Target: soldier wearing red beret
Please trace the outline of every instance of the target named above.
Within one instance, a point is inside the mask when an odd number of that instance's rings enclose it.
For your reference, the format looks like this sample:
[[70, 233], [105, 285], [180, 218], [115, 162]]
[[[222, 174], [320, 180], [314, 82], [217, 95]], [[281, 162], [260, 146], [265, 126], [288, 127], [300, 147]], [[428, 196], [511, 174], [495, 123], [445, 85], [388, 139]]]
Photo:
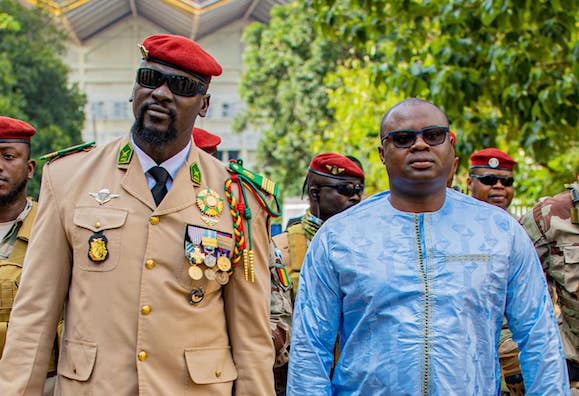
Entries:
[[[61, 349], [55, 394], [66, 396], [85, 394], [125, 396], [144, 395], [274, 395], [273, 372], [274, 351], [269, 324], [270, 293], [269, 250], [269, 211], [263, 209], [269, 196], [232, 179], [243, 171], [225, 165], [192, 143], [192, 131], [197, 117], [205, 117], [210, 101], [208, 90], [212, 78], [223, 73], [220, 64], [197, 43], [185, 37], [164, 34], [147, 37], [140, 46], [141, 55], [131, 99], [135, 121], [129, 134], [103, 146], [55, 159], [45, 165], [38, 214], [18, 294], [13, 309], [6, 349], [0, 364], [0, 390], [7, 395], [39, 395], [51, 345], [43, 336], [53, 331], [65, 306], [65, 337]], [[243, 214], [252, 214], [241, 219], [236, 202], [244, 202]]]
[[[517, 162], [504, 152], [496, 148], [487, 148], [471, 154], [469, 176], [467, 180], [467, 187], [473, 197], [479, 200], [501, 208], [507, 210], [514, 196], [514, 186], [513, 169]], [[504, 383], [503, 388], [507, 388], [512, 396], [524, 395], [524, 385], [518, 357], [519, 351], [516, 344], [512, 339], [512, 334], [504, 321], [499, 343], [499, 359], [501, 366], [501, 376]]]
[[470, 158], [470, 165], [469, 176], [467, 180], [467, 186], [473, 197], [480, 200], [502, 208], [506, 210], [512, 201], [514, 193], [514, 185], [513, 169], [517, 162], [507, 154], [496, 148], [486, 148], [472, 154]]
[[205, 129], [194, 127], [192, 131], [193, 140], [196, 146], [208, 153], [213, 155], [217, 150], [218, 145], [222, 142], [220, 137], [205, 130]]
[[[292, 292], [292, 300], [297, 292], [299, 275], [305, 254], [311, 240], [321, 225], [329, 218], [359, 203], [363, 195], [365, 175], [359, 162], [355, 157], [342, 155], [331, 152], [325, 152], [315, 156], [310, 163], [304, 183], [303, 190], [308, 196], [310, 206], [302, 217], [290, 222], [286, 231], [272, 238], [280, 260], [285, 266], [291, 280]], [[289, 337], [291, 333], [291, 306], [280, 295], [277, 299], [272, 297], [272, 318], [276, 313], [278, 317], [277, 322], [272, 319], [272, 327], [276, 348], [276, 388], [278, 395], [285, 394], [285, 380], [287, 372]], [[278, 281], [274, 276], [272, 281], [273, 289]]]

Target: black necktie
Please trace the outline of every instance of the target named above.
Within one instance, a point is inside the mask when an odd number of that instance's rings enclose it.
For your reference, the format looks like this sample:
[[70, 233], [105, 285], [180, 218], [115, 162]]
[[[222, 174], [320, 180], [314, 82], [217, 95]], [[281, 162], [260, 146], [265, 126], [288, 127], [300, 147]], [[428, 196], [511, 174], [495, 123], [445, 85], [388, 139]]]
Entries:
[[164, 167], [155, 166], [146, 171], [155, 179], [156, 183], [151, 190], [154, 200], [158, 207], [159, 204], [167, 193], [166, 181], [171, 177], [168, 172]]

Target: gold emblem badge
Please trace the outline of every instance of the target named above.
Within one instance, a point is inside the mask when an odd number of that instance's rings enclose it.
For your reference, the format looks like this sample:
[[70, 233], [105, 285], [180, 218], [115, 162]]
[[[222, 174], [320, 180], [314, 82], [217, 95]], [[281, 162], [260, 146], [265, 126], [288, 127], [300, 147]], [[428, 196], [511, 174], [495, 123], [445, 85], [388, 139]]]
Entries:
[[344, 168], [340, 168], [336, 166], [332, 165], [326, 165], [326, 167], [331, 174], [334, 175], [338, 175], [344, 172], [345, 169]]
[[208, 188], [198, 193], [196, 201], [197, 205], [203, 214], [212, 217], [218, 216], [222, 213], [224, 204], [223, 203], [223, 199], [214, 191]]
[[194, 288], [189, 295], [188, 300], [190, 304], [195, 304], [199, 303], [203, 300], [204, 296], [205, 293], [204, 293], [203, 289], [199, 288]]
[[98, 263], [105, 261], [108, 257], [108, 252], [107, 245], [108, 241], [106, 237], [101, 233], [94, 233], [89, 239], [89, 245], [88, 256], [91, 261]]
[[497, 158], [493, 157], [489, 159], [488, 162], [489, 167], [493, 168], [497, 168], [499, 165], [499, 160]]

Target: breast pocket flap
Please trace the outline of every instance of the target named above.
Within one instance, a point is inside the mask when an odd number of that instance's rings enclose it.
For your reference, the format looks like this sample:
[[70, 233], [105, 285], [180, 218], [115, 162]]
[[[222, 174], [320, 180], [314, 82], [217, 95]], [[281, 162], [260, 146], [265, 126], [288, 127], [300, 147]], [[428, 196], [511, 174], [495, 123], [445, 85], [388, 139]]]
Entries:
[[231, 355], [230, 347], [205, 347], [201, 348], [191, 348], [185, 350], [185, 358], [189, 374], [193, 382], [197, 384], [207, 384], [220, 383], [234, 381], [238, 375], [236, 368]]
[[70, 379], [80, 381], [87, 381], [92, 373], [96, 360], [97, 344], [78, 340], [65, 339], [62, 348], [61, 358], [58, 365], [58, 374]]
[[127, 217], [127, 210], [123, 209], [109, 208], [76, 208], [73, 219], [75, 225], [96, 232], [111, 229], [118, 228], [124, 225]]

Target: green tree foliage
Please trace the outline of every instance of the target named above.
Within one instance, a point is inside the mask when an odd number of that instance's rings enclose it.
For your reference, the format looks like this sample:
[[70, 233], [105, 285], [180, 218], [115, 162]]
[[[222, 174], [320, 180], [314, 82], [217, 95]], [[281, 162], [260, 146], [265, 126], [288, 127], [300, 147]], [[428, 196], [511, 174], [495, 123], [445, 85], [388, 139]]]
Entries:
[[[464, 167], [471, 152], [485, 147], [496, 146], [506, 150], [519, 160], [517, 193], [525, 204], [543, 195], [561, 191], [563, 182], [573, 180], [579, 169], [577, 152], [579, 48], [577, 41], [577, 0], [560, 1], [427, 0], [310, 0], [309, 4], [315, 11], [315, 23], [323, 35], [364, 55], [336, 73], [339, 89], [331, 92], [331, 104], [336, 114], [334, 133], [346, 130], [368, 130], [367, 137], [374, 140], [377, 131], [368, 129], [371, 124], [361, 119], [367, 116], [378, 126], [375, 111], [347, 115], [352, 103], [352, 94], [365, 95], [369, 106], [378, 106], [381, 114], [386, 111], [391, 98], [422, 97], [440, 105], [450, 117], [452, 127], [459, 135], [458, 153]], [[372, 83], [349, 77], [360, 73]]]
[[[81, 93], [76, 85], [69, 86], [67, 82], [68, 70], [60, 58], [65, 48], [66, 34], [57, 28], [47, 13], [38, 8], [27, 8], [12, 0], [0, 0], [0, 86], [0, 114], [24, 120], [32, 125], [38, 130], [32, 141], [32, 154], [34, 158], [46, 153], [82, 142], [81, 131], [84, 120], [83, 108], [86, 102], [85, 96]], [[40, 168], [28, 188], [29, 195], [37, 196], [40, 182]]]
[[259, 144], [258, 159], [260, 170], [280, 184], [284, 193], [294, 195], [300, 192], [307, 166], [312, 156], [311, 146], [315, 138], [323, 137], [329, 124], [333, 119], [332, 111], [327, 105], [328, 100], [327, 91], [330, 86], [323, 85], [325, 76], [334, 69], [337, 61], [346, 55], [341, 46], [316, 34], [312, 27], [311, 10], [295, 4], [273, 8], [270, 26], [254, 23], [246, 29], [243, 39], [247, 46], [244, 53], [244, 62], [246, 69], [241, 84], [240, 92], [247, 108], [236, 118], [234, 129], [241, 130], [249, 123], [262, 129], [263, 137]]

